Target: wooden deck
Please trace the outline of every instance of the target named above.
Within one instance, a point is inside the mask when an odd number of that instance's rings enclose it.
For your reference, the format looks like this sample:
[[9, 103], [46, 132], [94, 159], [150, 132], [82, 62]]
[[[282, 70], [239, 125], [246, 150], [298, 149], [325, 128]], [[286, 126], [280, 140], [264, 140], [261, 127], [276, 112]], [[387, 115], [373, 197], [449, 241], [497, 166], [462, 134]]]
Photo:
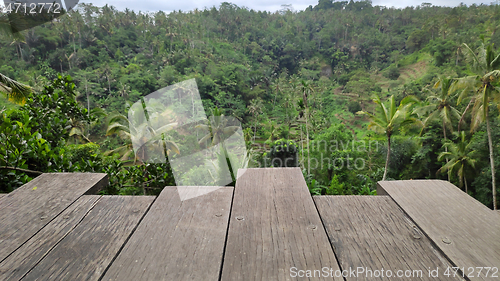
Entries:
[[409, 180], [405, 181], [385, 182], [379, 184], [378, 194], [388, 194], [412, 219], [433, 242], [456, 266], [465, 270], [464, 275], [470, 275], [470, 280], [487, 280], [486, 271], [478, 271], [474, 268], [500, 266], [500, 218], [494, 212], [447, 181], [432, 180]]
[[223, 187], [205, 195], [182, 201], [177, 190], [196, 193], [197, 187], [166, 187], [159, 196], [103, 196], [94, 194], [108, 182], [105, 174], [44, 174], [8, 195], [0, 195], [0, 280], [225, 280], [500, 280], [500, 212], [490, 210], [448, 182], [434, 180], [379, 182], [378, 193], [384, 196], [310, 196], [299, 168], [241, 170], [236, 187]]

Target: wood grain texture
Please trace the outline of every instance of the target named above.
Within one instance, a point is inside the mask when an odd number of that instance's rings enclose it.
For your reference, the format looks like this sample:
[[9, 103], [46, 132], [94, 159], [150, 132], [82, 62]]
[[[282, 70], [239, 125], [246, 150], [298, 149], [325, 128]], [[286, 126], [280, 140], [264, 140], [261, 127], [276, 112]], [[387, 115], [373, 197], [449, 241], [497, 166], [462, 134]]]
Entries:
[[205, 195], [181, 201], [175, 187], [166, 187], [161, 193], [117, 258], [106, 273], [102, 280], [136, 281], [141, 280], [169, 281], [194, 280], [219, 280], [219, 276], [223, 253], [233, 191], [233, 187], [224, 187]]
[[[500, 267], [500, 217], [478, 201], [468, 195], [449, 182], [438, 180], [409, 180], [407, 181], [386, 181], [378, 183], [378, 189], [387, 194], [397, 203], [456, 266], [466, 268], [465, 275], [469, 273], [468, 267]], [[491, 276], [491, 271], [489, 276], [485, 276], [486, 270], [481, 271], [479, 278], [477, 269], [468, 279], [475, 280], [499, 280]]]
[[0, 280], [19, 280], [27, 273], [44, 257], [54, 248], [54, 246], [73, 230], [94, 206], [101, 196], [93, 195], [87, 195], [81, 197], [24, 244], [0, 264]]
[[77, 173], [56, 173], [54, 174], [43, 174], [5, 196], [0, 199], [0, 262], [29, 239], [76, 200], [89, 190], [96, 186], [107, 184], [108, 179], [106, 174]]
[[[246, 280], [306, 280], [310, 279], [293, 277], [292, 266], [297, 268], [294, 272], [301, 270], [320, 270], [324, 267], [332, 268], [335, 272], [339, 267], [331, 246], [301, 172], [299, 168], [261, 168], [255, 169], [238, 170], [239, 176], [236, 184], [231, 215], [221, 281]], [[343, 280], [343, 278], [331, 278], [317, 275], [313, 280]]]
[[98, 280], [129, 237], [155, 198], [151, 196], [103, 196], [79, 224], [54, 247], [22, 280]]
[[[314, 200], [331, 241], [338, 260], [342, 269], [347, 269], [351, 268], [355, 270], [359, 267], [364, 269], [356, 277], [347, 275], [346, 280], [455, 280], [461, 280], [461, 278], [448, 277], [442, 274], [438, 278], [429, 276], [429, 269], [444, 268], [451, 266], [444, 257], [439, 254], [428, 239], [403, 213], [390, 197], [386, 196], [315, 196]], [[385, 269], [385, 278], [377, 278], [373, 271]], [[396, 277], [399, 273], [403, 278]], [[404, 277], [406, 272], [409, 277]], [[393, 278], [387, 278], [389, 274]]]

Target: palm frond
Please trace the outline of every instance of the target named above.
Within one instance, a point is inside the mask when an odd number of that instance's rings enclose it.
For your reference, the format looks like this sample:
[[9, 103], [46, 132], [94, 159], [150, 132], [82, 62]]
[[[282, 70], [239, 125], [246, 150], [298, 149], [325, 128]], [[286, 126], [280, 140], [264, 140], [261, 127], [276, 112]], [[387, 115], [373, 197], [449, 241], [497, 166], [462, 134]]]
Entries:
[[209, 130], [209, 126], [204, 124], [199, 124], [194, 127], [197, 129], [207, 130], [208, 131]]
[[25, 35], [19, 30], [24, 30], [29, 27], [24, 20], [20, 14], [14, 13], [10, 13], [9, 15], [5, 14], [0, 15], [0, 34], [12, 40], [21, 42], [25, 42]]
[[482, 63], [484, 56], [485, 58], [485, 52], [484, 48], [480, 48], [478, 55], [465, 43], [461, 44], [463, 45], [462, 52], [464, 53], [465, 57], [468, 62], [472, 63], [473, 68], [477, 69], [481, 67], [481, 61]]
[[127, 124], [129, 122], [127, 117], [121, 114], [116, 114], [111, 116], [108, 122], [109, 124], [123, 122]]
[[24, 84], [18, 82], [0, 73], [0, 92], [7, 94], [7, 97], [16, 103], [20, 104], [24, 104], [26, 99], [32, 91], [31, 87]]
[[500, 54], [499, 54], [491, 61], [491, 65], [492, 69], [499, 69], [500, 67]]
[[225, 127], [223, 130], [224, 135], [226, 135], [226, 136], [234, 134], [240, 127], [241, 126], [227, 126], [229, 127]]
[[170, 141], [164, 141], [165, 147], [167, 150], [168, 151], [172, 151], [179, 155], [180, 155], [180, 151], [178, 147], [174, 142]]
[[171, 124], [167, 124], [157, 129], [156, 132], [158, 134], [162, 134], [169, 131], [173, 129], [177, 126], [178, 123], [169, 123]]
[[118, 134], [123, 133], [130, 135], [130, 132], [129, 127], [119, 123], [113, 123], [109, 125], [107, 130], [106, 135]]
[[198, 143], [200, 144], [200, 145], [205, 143], [211, 138], [211, 134], [207, 134], [201, 139], [200, 139]]

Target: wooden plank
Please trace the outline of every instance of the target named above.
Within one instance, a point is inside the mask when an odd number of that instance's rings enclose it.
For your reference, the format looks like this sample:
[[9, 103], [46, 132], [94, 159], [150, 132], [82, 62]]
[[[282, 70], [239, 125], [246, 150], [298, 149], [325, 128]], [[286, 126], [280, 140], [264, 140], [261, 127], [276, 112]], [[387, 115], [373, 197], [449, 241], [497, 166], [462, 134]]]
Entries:
[[58, 173], [54, 174], [43, 174], [26, 184], [5, 196], [0, 199], [0, 262], [34, 235], [76, 200], [91, 189], [107, 185], [108, 179], [106, 174], [78, 173]]
[[236, 185], [232, 208], [221, 280], [225, 281], [242, 280], [305, 280], [299, 276], [307, 274], [306, 270], [315, 275], [314, 280], [344, 280], [340, 278], [321, 275], [320, 270], [325, 267], [330, 268], [335, 272], [339, 269], [333, 250], [309, 192], [301, 172], [299, 168], [261, 168], [255, 169], [238, 170], [239, 178]]
[[397, 203], [456, 266], [465, 268], [465, 275], [470, 275], [469, 280], [496, 280], [497, 278], [491, 277], [492, 271], [486, 276], [486, 269], [480, 272], [475, 268], [484, 267], [500, 267], [500, 217], [478, 201], [468, 195], [449, 182], [438, 180], [410, 180], [406, 181], [386, 181], [378, 183], [378, 192], [387, 194]]
[[[159, 196], [122, 251], [105, 274], [103, 280], [133, 281], [138, 280], [219, 280], [219, 276], [223, 253], [233, 191], [233, 187], [224, 187], [205, 195], [181, 201], [178, 193], [175, 187], [166, 187]], [[183, 189], [197, 189], [197, 187], [177, 187]]]
[[98, 280], [129, 237], [156, 197], [148, 196], [103, 196], [81, 222], [66, 236], [30, 271], [26, 274], [22, 280]]
[[429, 269], [434, 270], [438, 267], [443, 268], [452, 267], [445, 258], [438, 253], [431, 243], [388, 196], [315, 196], [314, 200], [331, 241], [338, 260], [342, 269], [352, 269], [356, 270], [356, 275], [346, 275], [346, 280], [362, 280], [385, 279], [375, 277], [382, 275], [381, 270], [384, 269], [384, 276], [399, 280], [462, 280], [457, 277], [448, 277], [442, 274], [438, 276], [429, 276]]
[[0, 264], [0, 280], [19, 280], [35, 266], [48, 253], [52, 250], [54, 246], [58, 243], [75, 228], [94, 206], [101, 196], [95, 195], [86, 195], [81, 197], [74, 203], [48, 224]]

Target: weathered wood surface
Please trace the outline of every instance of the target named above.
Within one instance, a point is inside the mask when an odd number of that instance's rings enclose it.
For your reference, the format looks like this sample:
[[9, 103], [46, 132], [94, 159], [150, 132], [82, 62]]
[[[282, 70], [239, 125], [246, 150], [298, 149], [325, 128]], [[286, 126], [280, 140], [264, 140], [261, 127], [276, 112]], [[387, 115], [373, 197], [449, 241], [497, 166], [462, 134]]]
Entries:
[[[156, 200], [147, 214], [121, 252], [109, 269], [102, 280], [117, 280], [121, 281], [150, 280], [160, 281], [181, 280], [218, 280], [221, 266], [233, 191], [233, 187], [225, 187], [204, 195], [181, 202], [176, 187], [166, 187]], [[186, 189], [198, 187], [178, 187]]]
[[[444, 268], [451, 266], [444, 257], [439, 254], [428, 239], [411, 221], [388, 196], [315, 196], [314, 200], [331, 241], [338, 260], [342, 269], [352, 269], [356, 270], [356, 275], [347, 275], [345, 280], [461, 280], [461, 278], [446, 277], [441, 270], [440, 278], [429, 276], [429, 269]], [[384, 279], [381, 273], [382, 268], [384, 272]], [[361, 268], [358, 275], [358, 267]]]
[[410, 180], [408, 181], [386, 181], [378, 183], [378, 194], [387, 194], [398, 204], [455, 265], [465, 270], [464, 274], [469, 276], [470, 280], [497, 280], [498, 278], [491, 277], [492, 271], [486, 276], [486, 269], [479, 272], [478, 267], [500, 267], [500, 217], [485, 206], [450, 183], [445, 181], [435, 180]]
[[0, 262], [34, 235], [76, 200], [91, 189], [103, 186], [109, 182], [106, 174], [76, 173], [56, 173], [54, 174], [43, 174], [5, 196], [0, 199]]
[[151, 196], [102, 196], [79, 224], [56, 245], [52, 249], [33, 269], [26, 274], [22, 280], [98, 280], [112, 261], [138, 224], [155, 198]]
[[[240, 176], [236, 184], [222, 272], [221, 281], [246, 280], [306, 280], [308, 279], [292, 277], [299, 270], [320, 270], [324, 267], [332, 268], [335, 272], [339, 267], [331, 246], [301, 172], [299, 168], [260, 168], [258, 169], [238, 170]], [[343, 280], [343, 278], [317, 277], [313, 280]]]
[[59, 242], [74, 229], [95, 205], [101, 196], [95, 195], [87, 195], [81, 197], [73, 204], [65, 210], [40, 231], [14, 252], [0, 264], [0, 280], [19, 280], [27, 273], [53, 249], [55, 245]]

